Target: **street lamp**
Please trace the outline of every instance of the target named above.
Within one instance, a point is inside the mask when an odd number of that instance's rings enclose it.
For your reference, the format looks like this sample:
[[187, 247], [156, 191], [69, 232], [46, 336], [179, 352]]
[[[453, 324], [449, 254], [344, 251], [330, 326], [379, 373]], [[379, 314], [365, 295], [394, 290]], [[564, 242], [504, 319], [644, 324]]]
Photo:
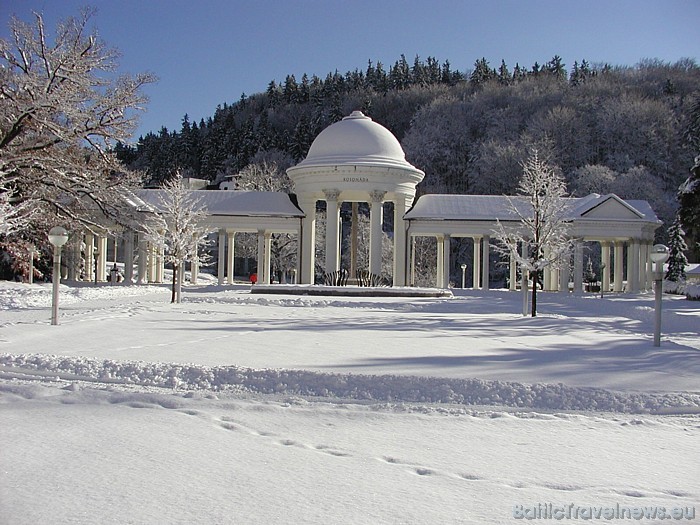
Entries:
[[58, 325], [58, 313], [59, 291], [61, 250], [68, 240], [68, 233], [66, 229], [57, 225], [51, 229], [48, 234], [49, 242], [54, 246], [53, 261], [53, 277], [52, 314], [51, 325]]
[[462, 274], [462, 289], [466, 288], [465, 287], [465, 272], [467, 267], [468, 266], [464, 263], [461, 264]]
[[650, 258], [655, 267], [654, 268], [655, 308], [655, 318], [654, 347], [660, 347], [661, 318], [662, 306], [662, 290], [663, 268], [664, 263], [669, 259], [669, 250], [667, 246], [661, 244], [657, 244], [652, 247], [650, 254]]

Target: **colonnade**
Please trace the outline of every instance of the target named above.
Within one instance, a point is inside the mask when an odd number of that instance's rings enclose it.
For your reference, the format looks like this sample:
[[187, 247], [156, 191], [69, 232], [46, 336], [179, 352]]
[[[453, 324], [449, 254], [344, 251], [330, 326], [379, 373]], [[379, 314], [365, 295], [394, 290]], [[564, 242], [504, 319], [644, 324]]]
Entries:
[[[407, 237], [404, 216], [413, 201], [413, 195], [396, 194], [387, 199], [387, 191], [373, 190], [364, 193], [366, 201], [360, 200], [356, 197], [344, 201], [342, 191], [337, 189], [324, 189], [323, 198], [326, 204], [325, 261], [324, 269], [326, 273], [332, 273], [340, 270], [341, 256], [341, 232], [342, 225], [340, 210], [343, 202], [369, 202], [370, 209], [369, 271], [377, 276], [382, 274], [382, 247], [384, 206], [385, 202], [394, 202], [393, 231], [394, 256], [393, 261], [393, 286], [406, 286]], [[316, 195], [310, 195], [299, 199], [299, 205], [306, 215], [302, 220], [302, 231], [299, 256], [300, 270], [300, 282], [304, 284], [313, 284], [315, 279], [315, 263], [316, 203], [318, 199]], [[353, 241], [350, 249], [357, 250], [357, 244]], [[351, 260], [355, 260], [356, 253], [352, 253]], [[358, 268], [350, 268], [352, 274]]]
[[[163, 247], [151, 242], [143, 235], [130, 231], [124, 231], [116, 237], [112, 235], [87, 233], [74, 238], [64, 247], [63, 254], [62, 278], [72, 281], [101, 282], [109, 282], [111, 266], [117, 260], [123, 262], [123, 282], [142, 284], [164, 282], [165, 264], [165, 255]], [[218, 277], [218, 284], [234, 284], [235, 234], [244, 232], [220, 227], [217, 233]], [[257, 232], [258, 242], [257, 255], [258, 267], [257, 274], [259, 283], [271, 283], [271, 247], [273, 230], [260, 228]], [[200, 258], [190, 261], [190, 283], [197, 284], [201, 264]], [[108, 245], [111, 251], [108, 256]]]
[[[649, 256], [653, 242], [651, 239], [629, 238], [627, 239], [585, 240], [598, 243], [600, 247], [601, 263], [600, 283], [603, 291], [635, 293], [652, 289], [653, 269]], [[541, 286], [547, 291], [569, 292], [573, 280], [573, 293], [581, 293], [584, 289], [584, 243], [580, 241], [575, 243], [572, 258], [562, 263], [558, 268], [546, 267], [543, 271]], [[470, 236], [473, 242], [473, 252], [471, 264], [467, 264], [472, 273], [472, 288], [489, 290], [489, 281], [491, 250], [490, 235]], [[451, 239], [469, 237], [464, 235], [437, 234], [436, 273], [436, 287], [446, 288], [450, 286], [450, 272], [460, 266], [453, 266], [451, 258]], [[512, 255], [509, 261], [509, 290], [515, 290], [517, 286], [517, 265]], [[415, 258], [411, 257], [412, 265], [411, 282], [415, 282]]]

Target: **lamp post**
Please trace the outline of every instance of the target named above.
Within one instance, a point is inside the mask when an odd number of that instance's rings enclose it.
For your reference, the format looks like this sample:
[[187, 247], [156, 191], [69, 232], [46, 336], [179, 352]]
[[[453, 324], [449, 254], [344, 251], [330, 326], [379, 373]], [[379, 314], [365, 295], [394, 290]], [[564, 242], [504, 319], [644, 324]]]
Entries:
[[466, 288], [465, 287], [465, 272], [467, 267], [468, 266], [464, 263], [461, 264], [462, 276], [462, 289]]
[[652, 247], [650, 254], [650, 258], [655, 267], [654, 270], [655, 306], [655, 318], [654, 347], [660, 347], [661, 320], [662, 306], [662, 290], [663, 268], [664, 263], [669, 259], [669, 250], [665, 245], [657, 244]]
[[49, 242], [54, 246], [53, 261], [53, 277], [52, 314], [51, 325], [58, 325], [58, 314], [59, 292], [61, 250], [68, 240], [68, 233], [64, 227], [56, 226], [51, 229], [48, 234]]
[[603, 277], [606, 266], [606, 264], [605, 263], [601, 263], [600, 268], [601, 276], [600, 285], [601, 299], [603, 298], [604, 294], [604, 287], [603, 285], [604, 277]]

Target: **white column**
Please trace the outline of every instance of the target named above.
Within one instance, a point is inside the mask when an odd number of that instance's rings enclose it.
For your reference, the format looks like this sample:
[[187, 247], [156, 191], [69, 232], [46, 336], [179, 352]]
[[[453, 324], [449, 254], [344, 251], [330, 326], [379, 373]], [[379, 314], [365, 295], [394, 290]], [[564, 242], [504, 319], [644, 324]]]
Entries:
[[124, 282], [130, 284], [132, 283], [134, 275], [134, 232], [128, 230], [123, 234], [125, 235], [124, 246]]
[[164, 247], [158, 247], [156, 250], [156, 266], [155, 271], [156, 269], [155, 279], [157, 283], [164, 283], [165, 258], [164, 251]]
[[[63, 250], [65, 256], [63, 260], [67, 270], [67, 279], [71, 281], [77, 281], [77, 269], [79, 258], [75, 256], [79, 254], [80, 238], [75, 238], [71, 237], [66, 245], [64, 245]], [[34, 270], [30, 267], [29, 271], [30, 275]], [[30, 253], [28, 259], [34, 256]], [[32, 280], [28, 281], [31, 285]]]
[[648, 290], [647, 271], [647, 262], [649, 259], [649, 246], [646, 240], [642, 240], [640, 244], [639, 259], [639, 288], [642, 292]]
[[628, 292], [635, 293], [639, 291], [639, 262], [640, 250], [639, 239], [633, 238], [628, 246], [627, 274], [628, 278], [627, 279], [628, 283], [627, 290]]
[[225, 265], [226, 243], [226, 232], [224, 229], [220, 229], [218, 233], [218, 256], [217, 260], [218, 274], [218, 284], [223, 285], [225, 281]]
[[415, 282], [416, 282], [415, 278], [416, 260], [416, 240], [415, 236], [411, 236], [410, 243], [411, 257], [410, 280], [410, 286], [415, 286]]
[[272, 233], [267, 231], [264, 234], [264, 251], [263, 255], [264, 269], [264, 284], [270, 284], [271, 280], [271, 239]]
[[[550, 265], [546, 265], [543, 271], [543, 290], [548, 291], [552, 291], [553, 286], [552, 283], [552, 277], [553, 279], [552, 271]], [[550, 255], [551, 251], [549, 248], [545, 248], [544, 253], [546, 259], [548, 259]]]
[[623, 258], [624, 242], [616, 240], [614, 243], [614, 275], [613, 292], [621, 292], [623, 288]]
[[302, 225], [299, 243], [300, 245], [298, 267], [299, 265], [299, 275], [298, 282], [301, 284], [314, 284], [315, 278], [315, 240], [316, 218], [316, 198], [307, 198], [299, 200], [299, 205], [305, 215], [302, 221]]
[[138, 243], [138, 257], [137, 276], [137, 280], [138, 284], [143, 284], [147, 282], [148, 249], [148, 243], [143, 234], [139, 234]]
[[195, 257], [191, 262], [191, 270], [190, 283], [194, 285], [198, 284], [198, 276], [200, 268], [200, 264], [199, 257]]
[[445, 234], [443, 238], [443, 254], [442, 259], [443, 263], [442, 267], [443, 281], [441, 285], [442, 288], [449, 288], [450, 282], [450, 259], [451, 243], [451, 239], [450, 235]]
[[473, 288], [476, 289], [480, 288], [480, 282], [481, 252], [481, 237], [473, 237], [473, 260], [472, 264], [473, 274]]
[[604, 265], [602, 273], [601, 283], [602, 291], [606, 292], [610, 291], [610, 274], [611, 267], [610, 269], [611, 262], [610, 257], [610, 241], [601, 241], [601, 264]]
[[509, 291], [515, 291], [517, 287], [516, 285], [517, 273], [517, 265], [516, 260], [513, 254], [511, 252], [509, 260]]
[[574, 249], [574, 270], [573, 281], [574, 285], [573, 294], [581, 294], [583, 291], [583, 246], [581, 242], [576, 242]]
[[381, 275], [382, 259], [382, 245], [383, 199], [386, 192], [376, 191], [370, 192], [371, 203], [370, 204], [370, 237], [369, 260], [369, 271], [376, 275]]
[[444, 266], [443, 262], [444, 252], [444, 236], [436, 236], [436, 281], [435, 286], [439, 288], [443, 286], [443, 274]]
[[257, 271], [258, 283], [263, 284], [269, 284], [265, 277], [265, 230], [258, 230], [257, 235]]
[[326, 222], [326, 252], [325, 271], [329, 273], [337, 271], [339, 268], [338, 254], [339, 250], [339, 235], [340, 213], [338, 199], [340, 194], [339, 190], [324, 190], [327, 205]]
[[407, 244], [406, 226], [403, 218], [414, 197], [406, 195], [398, 194], [395, 202], [394, 211], [394, 253], [393, 276], [393, 286], [406, 286]]
[[227, 232], [227, 247], [226, 268], [226, 272], [227, 284], [233, 285], [234, 281], [234, 258], [235, 238], [234, 240], [235, 232]]
[[89, 282], [94, 281], [94, 267], [95, 263], [94, 256], [94, 235], [90, 233], [85, 234], [85, 280]]
[[148, 248], [147, 281], [150, 283], [156, 282], [156, 270], [157, 258], [156, 249], [150, 241], [148, 243]]
[[562, 261], [559, 273], [559, 290], [561, 293], [568, 294], [569, 290], [570, 272], [570, 254], [568, 253], [563, 256], [563, 261]]
[[490, 247], [490, 237], [487, 235], [483, 235], [482, 260], [482, 289], [487, 290], [489, 289], [489, 279], [490, 269], [489, 265]]
[[646, 277], [645, 275], [646, 283], [646, 289], [651, 291], [653, 280], [653, 272], [652, 263], [650, 257], [653, 241], [646, 241], [647, 250], [646, 251], [645, 267]]
[[99, 235], [98, 240], [99, 243], [98, 248], [99, 252], [98, 261], [98, 281], [106, 281], [107, 255], [107, 250], [108, 240], [106, 236]]

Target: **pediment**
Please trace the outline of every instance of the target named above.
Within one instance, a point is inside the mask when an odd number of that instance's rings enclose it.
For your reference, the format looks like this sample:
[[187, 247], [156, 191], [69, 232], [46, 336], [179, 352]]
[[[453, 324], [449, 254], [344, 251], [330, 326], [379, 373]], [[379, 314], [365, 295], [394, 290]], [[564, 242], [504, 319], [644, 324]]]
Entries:
[[643, 214], [638, 211], [615, 195], [608, 195], [597, 202], [592, 204], [590, 208], [580, 213], [581, 217], [597, 219], [632, 220], [638, 220], [644, 218]]

